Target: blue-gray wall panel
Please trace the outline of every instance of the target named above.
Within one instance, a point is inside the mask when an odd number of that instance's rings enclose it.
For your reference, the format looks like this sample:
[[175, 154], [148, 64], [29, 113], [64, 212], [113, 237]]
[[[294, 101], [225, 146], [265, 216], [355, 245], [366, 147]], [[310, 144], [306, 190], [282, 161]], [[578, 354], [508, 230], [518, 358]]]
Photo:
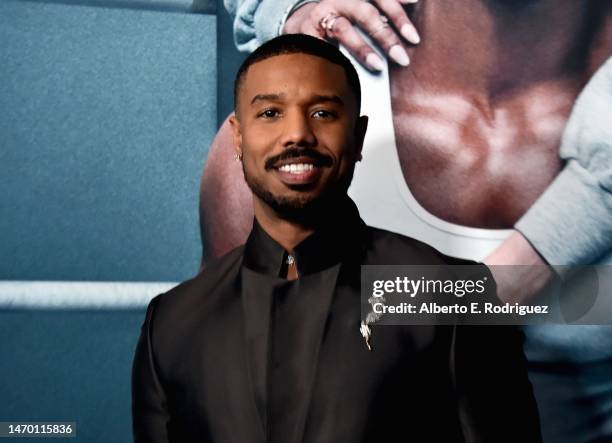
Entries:
[[198, 184], [205, 155], [216, 129], [216, 33], [214, 16], [18, 2], [0, 2], [0, 279], [168, 281], [185, 279], [196, 271], [201, 253], [197, 216]]
[[[134, 350], [145, 314], [144, 310], [100, 311], [40, 311], [0, 310], [0, 413], [1, 421], [77, 421], [77, 438], [69, 441], [92, 443], [119, 443], [132, 441], [131, 418], [131, 369]], [[20, 442], [35, 441], [48, 441], [48, 439], [16, 439]]]
[[29, 1], [39, 3], [53, 3], [69, 5], [81, 5], [97, 7], [121, 9], [131, 9], [155, 11], [170, 12], [178, 12], [216, 14], [216, 0], [2, 0], [5, 1]]

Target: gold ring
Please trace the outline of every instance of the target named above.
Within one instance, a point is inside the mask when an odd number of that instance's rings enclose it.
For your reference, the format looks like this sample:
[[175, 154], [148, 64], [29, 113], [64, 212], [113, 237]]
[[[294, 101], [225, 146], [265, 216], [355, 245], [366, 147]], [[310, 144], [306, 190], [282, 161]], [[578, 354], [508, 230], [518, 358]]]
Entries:
[[325, 34], [329, 38], [334, 38], [333, 33], [333, 28], [335, 23], [341, 16], [336, 13], [335, 11], [331, 11], [324, 17], [319, 21], [319, 27]]

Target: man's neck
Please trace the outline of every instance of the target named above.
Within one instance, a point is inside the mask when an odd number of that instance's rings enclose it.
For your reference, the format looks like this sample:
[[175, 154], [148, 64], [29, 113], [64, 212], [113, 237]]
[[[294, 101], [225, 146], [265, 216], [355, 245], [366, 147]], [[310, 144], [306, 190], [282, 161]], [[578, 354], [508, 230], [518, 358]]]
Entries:
[[287, 251], [291, 253], [297, 245], [314, 232], [315, 228], [305, 226], [295, 221], [286, 219], [282, 217], [266, 204], [254, 197], [254, 214], [257, 221], [264, 231]]

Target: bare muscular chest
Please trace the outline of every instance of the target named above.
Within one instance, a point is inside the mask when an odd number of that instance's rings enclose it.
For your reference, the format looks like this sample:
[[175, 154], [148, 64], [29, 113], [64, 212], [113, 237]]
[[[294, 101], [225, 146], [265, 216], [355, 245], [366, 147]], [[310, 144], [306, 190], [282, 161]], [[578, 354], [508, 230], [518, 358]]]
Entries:
[[535, 85], [516, 95], [492, 106], [479, 98], [455, 91], [441, 92], [416, 87], [409, 91], [404, 90], [401, 97], [392, 94], [393, 117], [398, 154], [406, 183], [417, 200], [428, 211], [445, 220], [469, 226], [492, 228], [510, 228], [552, 181], [562, 166], [558, 152], [562, 132], [579, 87], [560, 82], [555, 84]]
[[[559, 155], [560, 140], [574, 101], [588, 78], [594, 56], [589, 56], [597, 42], [595, 29], [612, 28], [612, 23], [604, 26], [593, 21], [594, 12], [571, 1], [499, 2], [475, 0], [459, 2], [424, 1], [417, 6], [412, 18], [422, 34], [423, 42], [409, 51], [413, 62], [408, 69], [395, 67], [390, 70], [390, 79], [393, 119], [398, 153], [405, 181], [418, 202], [428, 211], [447, 221], [469, 226], [489, 228], [510, 228], [549, 185], [562, 167]], [[602, 53], [612, 53], [612, 44], [599, 44]]]

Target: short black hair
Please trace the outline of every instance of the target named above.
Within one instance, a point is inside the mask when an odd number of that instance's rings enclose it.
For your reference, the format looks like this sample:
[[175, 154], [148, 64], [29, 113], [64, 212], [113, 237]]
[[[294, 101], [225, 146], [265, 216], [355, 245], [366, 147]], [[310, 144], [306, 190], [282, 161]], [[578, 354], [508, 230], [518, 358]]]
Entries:
[[239, 90], [244, 80], [246, 74], [250, 66], [260, 61], [279, 55], [302, 53], [320, 57], [329, 61], [342, 67], [345, 73], [347, 82], [356, 99], [358, 114], [360, 110], [361, 100], [361, 91], [359, 79], [357, 72], [352, 64], [346, 56], [336, 47], [320, 39], [304, 34], [286, 34], [274, 38], [261, 45], [244, 60], [237, 72], [234, 84], [234, 108], [236, 109]]

